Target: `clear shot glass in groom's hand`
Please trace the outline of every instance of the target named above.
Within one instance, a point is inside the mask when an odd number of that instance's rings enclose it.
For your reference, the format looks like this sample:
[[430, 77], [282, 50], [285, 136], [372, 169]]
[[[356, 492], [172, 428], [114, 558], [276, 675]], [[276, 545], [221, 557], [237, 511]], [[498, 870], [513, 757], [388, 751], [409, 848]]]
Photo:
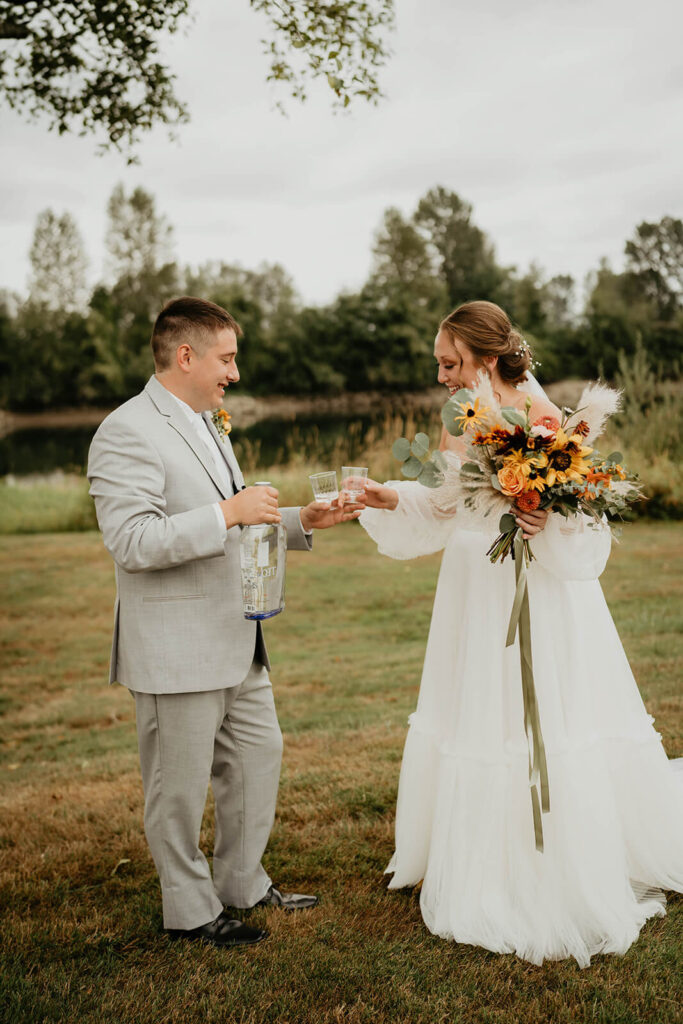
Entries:
[[309, 476], [315, 501], [334, 503], [339, 497], [339, 491], [337, 479], [337, 475], [335, 471], [326, 471], [310, 475]]

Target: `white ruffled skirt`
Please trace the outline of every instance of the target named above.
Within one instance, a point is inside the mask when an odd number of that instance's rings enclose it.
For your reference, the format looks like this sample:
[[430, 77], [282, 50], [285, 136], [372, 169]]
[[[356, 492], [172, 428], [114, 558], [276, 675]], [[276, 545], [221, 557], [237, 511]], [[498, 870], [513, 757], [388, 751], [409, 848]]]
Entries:
[[535, 850], [518, 648], [504, 646], [514, 589], [514, 565], [491, 565], [484, 556], [492, 537], [433, 518], [421, 485], [401, 483], [398, 513], [365, 510], [360, 521], [385, 554], [405, 558], [446, 545], [435, 601], [417, 710], [411, 717], [400, 776], [396, 824], [396, 850], [389, 867], [392, 889], [423, 882], [420, 899], [423, 918], [430, 931], [445, 938], [517, 955], [535, 964], [573, 956], [584, 967], [596, 953], [625, 953], [648, 918], [665, 914], [664, 889], [683, 891], [683, 774], [675, 773], [640, 696], [597, 579], [609, 553], [609, 534], [578, 523], [568, 528], [556, 515], [531, 545], [537, 558], [528, 571], [534, 673], [548, 766], [551, 811], [543, 816], [544, 853]]

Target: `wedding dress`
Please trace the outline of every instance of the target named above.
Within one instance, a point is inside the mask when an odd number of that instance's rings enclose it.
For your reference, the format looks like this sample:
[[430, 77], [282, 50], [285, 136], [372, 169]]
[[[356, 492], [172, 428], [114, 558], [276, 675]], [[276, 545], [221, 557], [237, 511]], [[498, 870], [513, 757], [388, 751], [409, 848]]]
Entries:
[[640, 695], [598, 581], [611, 549], [608, 527], [593, 529], [583, 515], [569, 521], [551, 513], [545, 529], [530, 542], [535, 558], [528, 573], [534, 673], [549, 774], [550, 812], [543, 815], [544, 853], [535, 850], [518, 644], [506, 649], [505, 640], [514, 594], [514, 564], [491, 564], [485, 554], [495, 534], [458, 513], [445, 519], [434, 512], [432, 491], [413, 481], [390, 482], [400, 496], [396, 511], [364, 510], [359, 520], [383, 554], [404, 560], [444, 549], [417, 707], [409, 722], [397, 802], [395, 852], [387, 871], [394, 873], [388, 888], [421, 885], [420, 904], [425, 924], [433, 934], [503, 953], [514, 953], [534, 964], [573, 956], [582, 967], [597, 953], [625, 953], [649, 917], [665, 915], [664, 889], [683, 891], [683, 779], [674, 771]]

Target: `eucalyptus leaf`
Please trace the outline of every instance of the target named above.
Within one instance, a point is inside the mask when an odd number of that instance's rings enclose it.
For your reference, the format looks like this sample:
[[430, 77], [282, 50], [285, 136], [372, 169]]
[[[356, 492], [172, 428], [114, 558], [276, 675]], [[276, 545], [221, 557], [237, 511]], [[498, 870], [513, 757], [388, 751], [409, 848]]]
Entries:
[[418, 478], [419, 482], [425, 486], [431, 488], [439, 488], [443, 483], [443, 475], [440, 470], [436, 468], [434, 464], [430, 461], [422, 465], [422, 470]]
[[512, 407], [506, 407], [501, 409], [501, 413], [504, 419], [512, 425], [524, 427], [526, 424], [526, 416], [518, 410]]
[[517, 528], [517, 525], [515, 521], [515, 517], [510, 513], [506, 513], [501, 516], [499, 523], [499, 531], [502, 533], [507, 533]]
[[491, 474], [490, 481], [492, 486], [497, 490], [502, 492], [502, 487], [498, 478], [496, 474]]
[[410, 449], [412, 454], [416, 457], [421, 459], [426, 456], [429, 450], [429, 438], [427, 434], [423, 433], [417, 433]]
[[457, 437], [463, 435], [463, 430], [461, 426], [455, 423], [455, 417], [461, 415], [461, 408], [459, 404], [453, 401], [453, 399], [449, 399], [443, 407], [441, 411], [441, 418], [444, 425], [448, 432], [453, 436]]
[[405, 462], [402, 468], [402, 472], [405, 477], [411, 479], [416, 479], [420, 474], [422, 472], [423, 466], [422, 462], [418, 459], [411, 455]]
[[477, 462], [468, 461], [462, 465], [461, 470], [466, 473], [473, 475], [481, 475], [482, 471], [481, 467]]
[[456, 392], [452, 399], [461, 405], [466, 403], [470, 403], [474, 401], [474, 394], [472, 390], [464, 388]]
[[399, 461], [404, 461], [411, 456], [411, 446], [409, 440], [406, 438], [399, 438], [394, 443], [392, 447], [392, 456]]
[[606, 461], [614, 464], [623, 462], [623, 455], [620, 451], [615, 451], [608, 456]]

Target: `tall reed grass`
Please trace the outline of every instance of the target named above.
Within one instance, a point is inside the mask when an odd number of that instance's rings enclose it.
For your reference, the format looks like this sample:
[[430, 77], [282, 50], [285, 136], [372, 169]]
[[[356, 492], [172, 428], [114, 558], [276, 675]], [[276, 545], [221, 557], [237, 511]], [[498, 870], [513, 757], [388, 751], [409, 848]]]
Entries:
[[653, 519], [683, 519], [683, 380], [664, 378], [661, 369], [653, 366], [644, 348], [639, 345], [634, 355], [630, 356], [620, 353], [615, 383], [622, 391], [622, 408], [609, 427], [606, 437], [600, 444], [604, 450], [617, 448], [623, 453], [625, 462], [639, 475], [643, 486], [645, 497], [634, 509], [634, 514], [646, 516]]

